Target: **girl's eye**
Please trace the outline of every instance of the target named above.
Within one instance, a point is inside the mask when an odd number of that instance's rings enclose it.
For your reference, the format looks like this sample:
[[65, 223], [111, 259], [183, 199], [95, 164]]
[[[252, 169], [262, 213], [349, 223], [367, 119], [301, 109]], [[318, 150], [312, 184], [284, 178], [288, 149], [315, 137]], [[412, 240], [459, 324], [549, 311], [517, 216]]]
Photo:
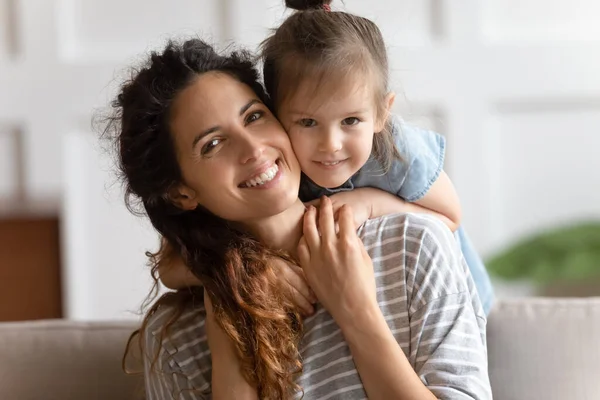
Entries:
[[299, 120], [298, 124], [299, 123], [302, 127], [312, 127], [316, 125], [316, 121], [313, 119], [306, 118]]
[[258, 120], [264, 115], [264, 112], [262, 111], [258, 111], [251, 113], [247, 116], [246, 121], [247, 124], [249, 124]]
[[202, 147], [201, 152], [202, 155], [206, 155], [210, 153], [221, 141], [220, 139], [213, 139], [209, 141]]
[[351, 117], [344, 119], [342, 122], [343, 125], [348, 125], [350, 126], [358, 124], [360, 121], [358, 118], [354, 117]]

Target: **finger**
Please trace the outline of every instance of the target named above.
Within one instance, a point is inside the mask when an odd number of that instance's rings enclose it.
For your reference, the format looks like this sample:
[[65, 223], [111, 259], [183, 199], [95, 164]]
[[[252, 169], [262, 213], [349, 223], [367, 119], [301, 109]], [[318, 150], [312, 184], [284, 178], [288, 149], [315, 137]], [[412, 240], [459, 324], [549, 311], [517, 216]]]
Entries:
[[302, 236], [298, 243], [297, 250], [298, 257], [301, 267], [305, 265], [310, 265], [310, 252], [305, 236]]
[[320, 198], [318, 198], [304, 203], [307, 207], [311, 205], [317, 207], [320, 203]]
[[319, 230], [321, 233], [323, 240], [330, 242], [334, 240], [336, 235], [335, 234], [334, 220], [333, 209], [331, 201], [328, 197], [324, 196], [321, 199], [321, 203], [319, 213]]
[[288, 282], [303, 296], [311, 303], [315, 303], [317, 299], [310, 287], [306, 279], [304, 272], [299, 266], [289, 265], [291, 273]]
[[318, 301], [318, 299], [315, 293], [310, 286], [307, 279], [306, 274], [302, 268], [298, 266], [293, 266], [293, 268], [297, 270], [306, 286], [305, 286], [308, 292], [307, 297], [310, 302], [314, 304]]
[[345, 205], [340, 208], [338, 214], [338, 218], [337, 222], [339, 226], [339, 236], [349, 241], [353, 240], [357, 237], [354, 222], [354, 218], [351, 207], [349, 205]]
[[307, 298], [294, 288], [291, 288], [290, 292], [291, 298], [290, 300], [298, 307], [303, 315], [308, 316], [314, 314], [314, 308]]
[[310, 205], [304, 215], [303, 228], [303, 232], [306, 243], [310, 251], [316, 251], [320, 243], [320, 239], [319, 234], [317, 227], [316, 216], [316, 208]]

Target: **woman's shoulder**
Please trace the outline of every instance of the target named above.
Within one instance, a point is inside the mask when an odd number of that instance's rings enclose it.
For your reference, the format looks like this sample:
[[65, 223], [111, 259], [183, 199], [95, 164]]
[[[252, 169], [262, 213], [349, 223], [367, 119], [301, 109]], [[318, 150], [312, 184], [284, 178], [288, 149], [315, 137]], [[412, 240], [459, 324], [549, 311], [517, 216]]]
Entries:
[[[208, 348], [205, 329], [205, 310], [203, 305], [188, 304], [182, 309], [170, 304], [165, 304], [156, 308], [154, 312], [148, 317], [147, 322], [142, 333], [148, 357], [159, 360], [168, 361], [168, 365], [173, 369], [199, 363], [203, 364], [207, 361], [204, 354]], [[209, 361], [210, 356], [206, 353]]]
[[183, 306], [168, 302], [162, 302], [159, 306], [155, 306], [150, 314], [142, 331], [144, 373], [145, 377], [147, 396], [149, 400], [156, 400], [168, 398], [178, 398], [186, 392], [186, 397], [198, 399], [210, 398], [211, 364], [211, 359], [204, 327], [205, 315], [203, 307], [189, 302]]
[[433, 298], [453, 295], [461, 293], [472, 293], [474, 289], [473, 283], [458, 243], [449, 228], [436, 218], [428, 215], [407, 213], [387, 215], [379, 218], [368, 220], [360, 229], [358, 233], [376, 266], [384, 276], [393, 271], [403, 271], [407, 292], [422, 291], [425, 298]]
[[367, 246], [367, 243], [374, 244], [380, 241], [393, 237], [397, 239], [414, 239], [432, 236], [450, 241], [445, 244], [457, 248], [452, 233], [444, 223], [435, 217], [426, 214], [404, 213], [397, 213], [395, 214], [390, 214], [368, 220], [359, 228], [358, 234]]

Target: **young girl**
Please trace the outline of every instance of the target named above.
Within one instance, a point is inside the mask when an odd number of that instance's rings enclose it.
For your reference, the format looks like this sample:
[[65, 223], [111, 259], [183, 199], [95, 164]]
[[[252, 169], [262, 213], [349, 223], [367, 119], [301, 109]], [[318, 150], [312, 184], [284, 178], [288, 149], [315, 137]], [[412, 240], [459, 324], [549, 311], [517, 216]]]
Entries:
[[[355, 212], [355, 223], [360, 226], [367, 219], [391, 213], [408, 212], [432, 214], [444, 222], [455, 234], [460, 243], [486, 313], [490, 310], [493, 300], [493, 291], [485, 268], [460, 224], [460, 207], [458, 197], [449, 178], [443, 170], [445, 139], [436, 133], [406, 125], [398, 118], [389, 115], [395, 96], [388, 88], [388, 61], [384, 42], [380, 31], [371, 20], [347, 13], [330, 11], [330, 1], [287, 0], [285, 5], [296, 10], [262, 45], [264, 82], [275, 112], [288, 133], [304, 174], [300, 195], [303, 201], [312, 201], [324, 195], [331, 196], [334, 206], [349, 203]], [[194, 279], [181, 279], [181, 268], [164, 268], [163, 282], [168, 281], [170, 287], [195, 284]], [[300, 273], [297, 271], [293, 286], [299, 292], [306, 293]]]
[[[351, 203], [359, 224], [368, 218], [396, 212], [422, 212], [436, 215], [456, 234], [487, 314], [493, 302], [492, 288], [485, 268], [460, 224], [460, 205], [451, 181], [443, 170], [445, 139], [436, 133], [408, 126], [396, 117], [388, 118], [395, 96], [388, 90], [388, 62], [383, 36], [371, 20], [343, 12], [333, 12], [330, 8], [331, 1], [287, 0], [286, 5], [297, 10], [262, 45], [264, 81], [276, 114], [287, 131], [305, 176], [300, 196], [306, 202], [328, 194], [335, 203]], [[394, 197], [370, 188], [379, 188]]]

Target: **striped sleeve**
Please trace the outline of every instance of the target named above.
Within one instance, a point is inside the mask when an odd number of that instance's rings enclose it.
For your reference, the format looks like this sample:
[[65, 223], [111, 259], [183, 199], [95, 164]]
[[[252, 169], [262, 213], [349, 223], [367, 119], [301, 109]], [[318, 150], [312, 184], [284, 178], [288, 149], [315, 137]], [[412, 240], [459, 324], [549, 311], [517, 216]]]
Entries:
[[457, 244], [446, 227], [436, 221], [418, 218], [421, 231], [419, 253], [413, 265], [414, 270], [409, 314], [411, 331], [411, 349], [410, 360], [420, 378], [437, 398], [453, 400], [474, 399], [491, 399], [492, 395], [487, 368], [487, 357], [485, 333], [486, 320], [472, 280]]
[[[143, 358], [144, 364], [144, 375], [146, 395], [146, 400], [209, 400], [211, 396], [202, 394], [195, 385], [194, 379], [190, 379], [189, 372], [184, 370], [179, 364], [178, 360], [171, 354], [166, 347], [168, 340], [160, 344], [153, 328], [159, 327], [164, 323], [160, 315], [158, 317], [150, 321], [144, 333], [145, 353]], [[182, 356], [188, 353], [179, 351], [173, 354]], [[179, 331], [184, 334], [187, 331]]]

